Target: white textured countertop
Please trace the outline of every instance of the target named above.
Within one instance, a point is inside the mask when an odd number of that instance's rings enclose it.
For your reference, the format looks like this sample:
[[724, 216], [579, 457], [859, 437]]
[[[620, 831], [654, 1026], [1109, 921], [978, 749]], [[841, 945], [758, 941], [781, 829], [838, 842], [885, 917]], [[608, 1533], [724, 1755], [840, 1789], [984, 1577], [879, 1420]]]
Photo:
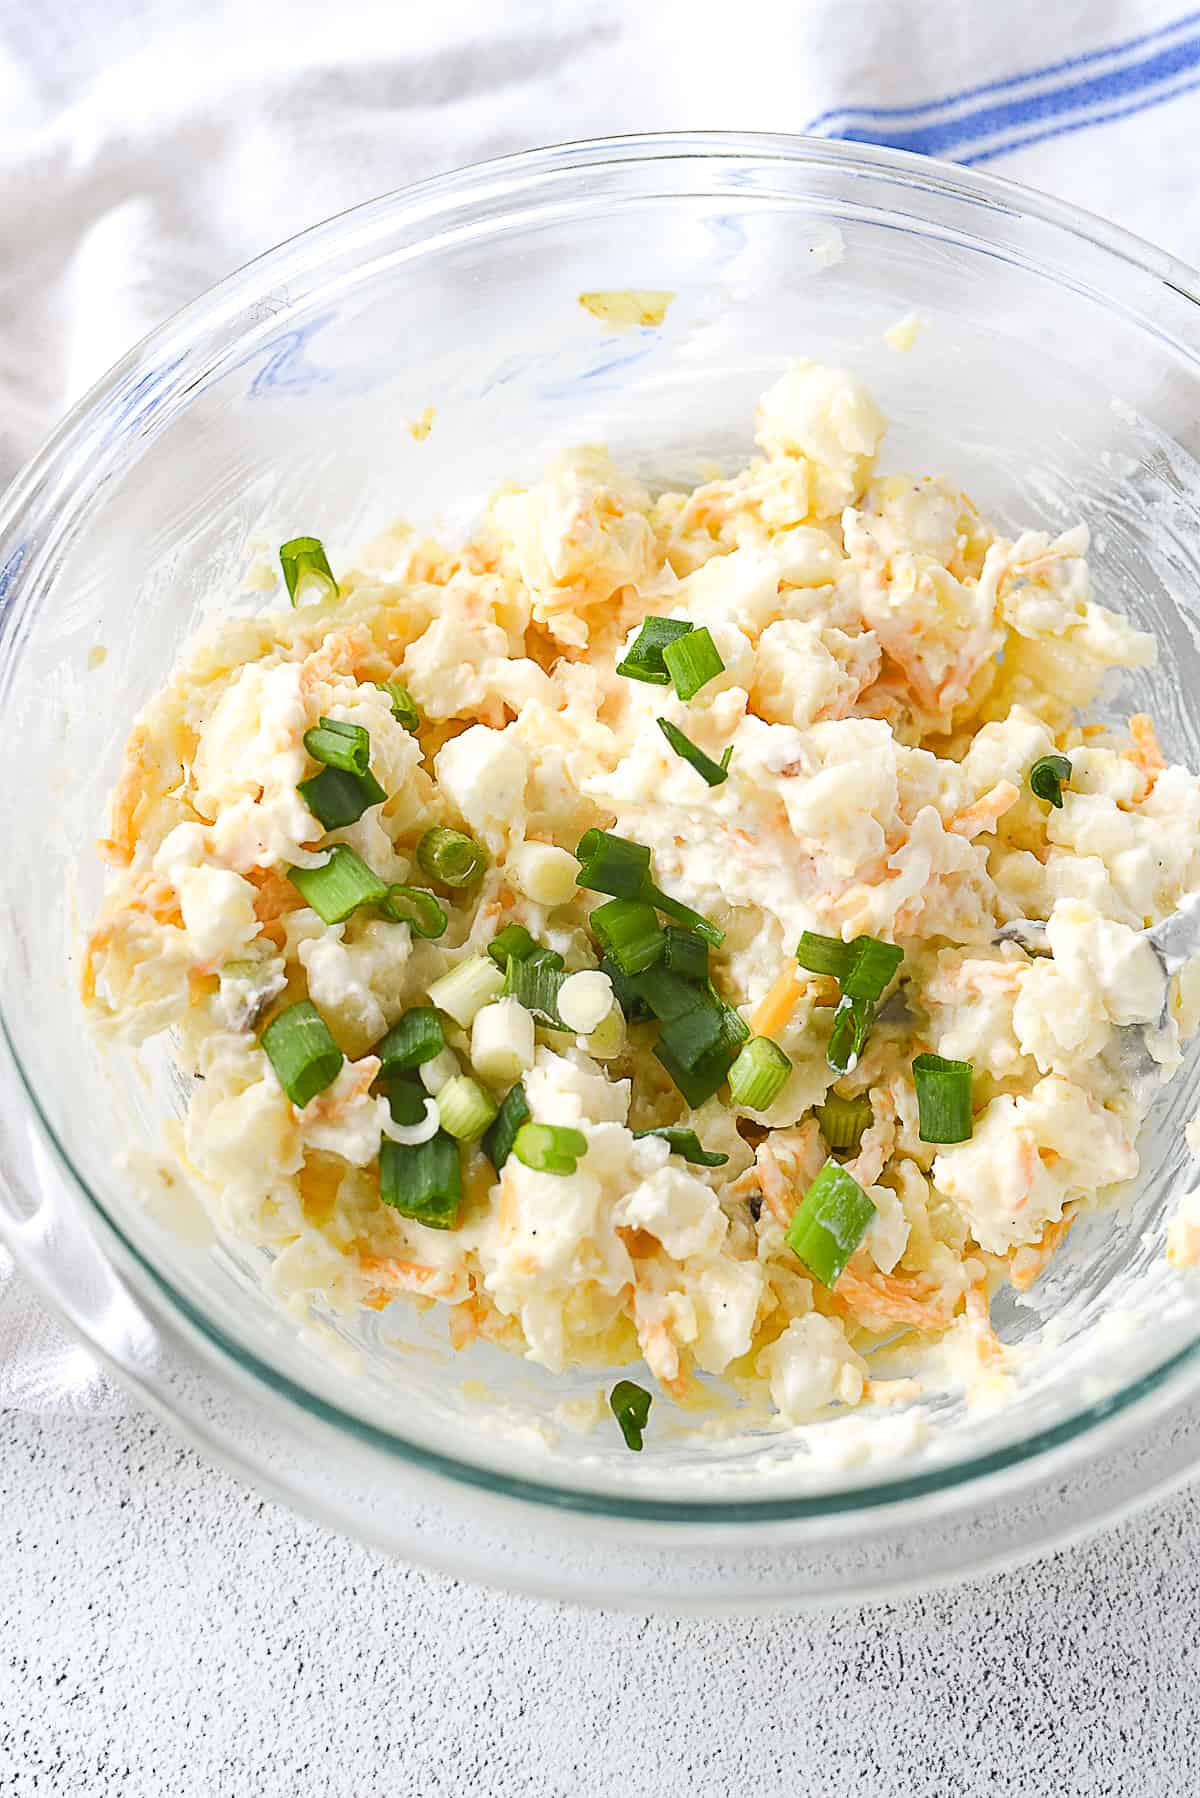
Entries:
[[486, 1592], [386, 1561], [287, 1513], [209, 1467], [145, 1416], [53, 1418], [7, 1413], [0, 1446], [0, 1798], [376, 1798], [600, 1798], [709, 1798], [709, 1794], [801, 1798], [1042, 1798], [1189, 1798], [1200, 1789], [1200, 1732], [1192, 1699], [1200, 1673], [1200, 1600], [1193, 1575], [1200, 1494], [1188, 1492], [1093, 1540], [1017, 1572], [912, 1600], [800, 1618], [677, 1621], [568, 1609]]

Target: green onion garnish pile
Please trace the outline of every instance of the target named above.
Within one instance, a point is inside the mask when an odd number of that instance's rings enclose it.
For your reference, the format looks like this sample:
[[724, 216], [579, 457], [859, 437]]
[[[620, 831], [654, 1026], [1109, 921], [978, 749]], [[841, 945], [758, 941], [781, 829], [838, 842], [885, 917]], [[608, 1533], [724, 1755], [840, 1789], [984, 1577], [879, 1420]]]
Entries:
[[688, 702], [710, 681], [724, 671], [724, 664], [707, 627], [696, 627], [685, 621], [650, 615], [645, 618], [638, 636], [627, 655], [617, 666], [617, 674], [652, 684], [664, 685], [673, 684], [680, 699]]
[[358, 821], [366, 810], [385, 801], [388, 796], [369, 769], [370, 742], [369, 733], [364, 727], [322, 717], [317, 726], [309, 729], [303, 739], [305, 748], [313, 759], [323, 764], [320, 772], [299, 783], [298, 790], [309, 808], [327, 830], [343, 828]]
[[805, 931], [796, 949], [797, 962], [810, 971], [837, 979], [841, 994], [827, 1051], [827, 1063], [841, 1076], [853, 1070], [860, 1058], [875, 1017], [878, 1002], [903, 962], [903, 949], [869, 936], [860, 936], [847, 943], [841, 939]]

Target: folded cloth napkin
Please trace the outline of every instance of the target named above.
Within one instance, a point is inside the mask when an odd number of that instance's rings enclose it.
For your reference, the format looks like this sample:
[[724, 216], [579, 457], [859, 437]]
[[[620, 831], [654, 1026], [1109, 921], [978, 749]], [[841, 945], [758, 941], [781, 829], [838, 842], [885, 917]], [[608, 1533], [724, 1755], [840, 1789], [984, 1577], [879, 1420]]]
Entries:
[[[436, 7], [383, 6], [368, 0], [114, 0], [0, 0], [0, 481], [9, 477], [67, 405], [143, 332], [240, 263], [319, 218], [445, 168], [539, 144], [608, 133], [713, 128], [813, 133], [879, 143], [992, 168], [1103, 214], [1191, 260], [1200, 258], [1200, 193], [1189, 154], [1200, 126], [1200, 14], [1150, 0], [1075, 0], [996, 7], [987, 0], [774, 0], [735, 8], [701, 0], [507, 0], [442, 0]], [[34, 1302], [0, 1248], [0, 1408], [92, 1409], [126, 1402]]]

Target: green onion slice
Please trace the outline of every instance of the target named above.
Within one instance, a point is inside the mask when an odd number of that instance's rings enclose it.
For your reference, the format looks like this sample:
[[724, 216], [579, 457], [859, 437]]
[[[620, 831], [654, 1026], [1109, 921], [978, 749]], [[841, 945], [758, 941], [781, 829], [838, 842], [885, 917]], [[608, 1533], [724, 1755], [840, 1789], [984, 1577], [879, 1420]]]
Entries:
[[530, 932], [521, 924], [513, 923], [501, 930], [488, 946], [487, 953], [499, 968], [505, 970], [510, 959], [524, 960], [536, 950], [536, 943]]
[[853, 944], [845, 942], [840, 938], [804, 931], [794, 954], [800, 965], [811, 972], [836, 978], [840, 982], [848, 970], [853, 956]]
[[326, 765], [360, 775], [368, 773], [370, 750], [370, 736], [366, 728], [356, 724], [333, 720], [322, 716], [317, 725], [304, 732], [303, 741], [307, 753], [314, 759]]
[[371, 1051], [381, 1061], [381, 1077], [410, 1071], [435, 1058], [445, 1047], [442, 1025], [435, 1009], [429, 1005], [407, 1010]]
[[643, 1447], [643, 1433], [647, 1425], [653, 1395], [633, 1381], [622, 1380], [615, 1384], [610, 1394], [609, 1403], [623, 1436], [627, 1448], [634, 1452], [641, 1452]]
[[723, 943], [725, 933], [698, 913], [661, 891], [657, 886], [647, 882], [641, 896], [646, 902], [703, 938], [707, 943], [717, 948]]
[[311, 908], [328, 924], [341, 923], [363, 904], [378, 904], [388, 897], [388, 887], [347, 844], [337, 844], [332, 847], [325, 863], [312, 869], [289, 867], [287, 877]]
[[723, 1084], [736, 1057], [736, 1051], [721, 1040], [690, 1067], [685, 1066], [674, 1053], [671, 1045], [661, 1037], [652, 1052], [669, 1075], [690, 1109], [695, 1110], [712, 1098]]
[[900, 948], [869, 936], [855, 938], [850, 946], [852, 953], [849, 966], [840, 982], [842, 994], [846, 997], [878, 1002], [903, 961], [905, 952]]
[[705, 979], [699, 983], [667, 970], [664, 962], [659, 962], [631, 979], [631, 986], [648, 1008], [649, 1012], [665, 1025], [695, 1010], [707, 1010], [720, 1013], [724, 1003]]
[[728, 777], [727, 766], [713, 760], [695, 744], [676, 726], [665, 718], [659, 717], [656, 721], [671, 748], [697, 772], [710, 788], [722, 784]]
[[430, 877], [452, 888], [462, 888], [471, 884], [481, 876], [488, 863], [487, 853], [471, 836], [443, 827], [433, 827], [424, 833], [417, 846], [417, 860], [422, 870]]
[[827, 1064], [840, 1076], [853, 1071], [861, 1055], [874, 1020], [876, 1008], [872, 1001], [843, 997], [836, 1008], [833, 1029], [827, 1048]]
[[692, 931], [671, 926], [666, 929], [663, 963], [667, 970], [686, 979], [703, 981], [707, 979], [709, 958], [708, 945], [699, 935]]
[[558, 994], [565, 978], [562, 957], [553, 951], [536, 949], [524, 958], [510, 957], [507, 961], [503, 994], [514, 998], [544, 1026], [559, 1030], [567, 1029], [558, 1012]]
[[[691, 1074], [704, 1057], [722, 1046], [722, 1019], [720, 1007], [697, 1007], [678, 1016], [663, 1025], [657, 1045], [670, 1059], [669, 1072], [676, 1066]], [[659, 1057], [667, 1065], [664, 1056]]]
[[973, 1065], [968, 1062], [945, 1059], [935, 1054], [921, 1054], [914, 1059], [912, 1067], [918, 1103], [920, 1140], [937, 1144], [952, 1144], [969, 1140], [973, 1135], [972, 1101]]
[[461, 1169], [458, 1146], [451, 1136], [441, 1130], [431, 1138], [420, 1145], [401, 1145], [385, 1139], [380, 1154], [380, 1196], [382, 1201], [400, 1213], [433, 1228], [453, 1229], [457, 1226], [462, 1196]]
[[663, 648], [662, 659], [679, 698], [688, 702], [709, 682], [725, 670], [725, 666], [708, 628], [702, 626], [691, 630]]
[[583, 1133], [570, 1127], [525, 1122], [517, 1131], [513, 1144], [513, 1151], [519, 1160], [534, 1171], [550, 1174], [568, 1176], [576, 1172], [578, 1160], [587, 1153], [587, 1140]]
[[633, 1132], [635, 1140], [650, 1137], [657, 1137], [666, 1141], [672, 1153], [679, 1155], [686, 1162], [711, 1168], [727, 1164], [728, 1154], [707, 1151], [702, 1147], [695, 1131], [691, 1129], [670, 1126], [651, 1128]]
[[603, 955], [600, 962], [600, 970], [608, 976], [613, 986], [614, 995], [628, 1022], [644, 1022], [653, 1015], [635, 985], [635, 980], [626, 976], [610, 956]]
[[324, 547], [318, 537], [300, 536], [281, 545], [279, 553], [282, 569], [290, 600], [294, 607], [303, 603], [305, 590], [315, 584], [320, 590], [320, 599], [331, 599], [339, 597], [340, 589], [330, 567]]
[[408, 1073], [385, 1076], [381, 1074], [377, 1083], [387, 1098], [392, 1121], [398, 1126], [409, 1127], [425, 1121], [427, 1096], [419, 1081]]
[[840, 1153], [857, 1152], [864, 1132], [871, 1122], [873, 1114], [870, 1099], [864, 1094], [849, 1098], [831, 1090], [823, 1103], [815, 1108], [815, 1114], [825, 1140], [831, 1150]]
[[407, 689], [400, 683], [393, 681], [383, 682], [383, 690], [389, 695], [392, 715], [409, 733], [416, 733], [421, 723], [419, 710]]
[[303, 1000], [293, 1004], [277, 1015], [263, 1032], [260, 1041], [282, 1087], [293, 1104], [300, 1110], [335, 1080], [343, 1064], [344, 1057], [322, 1017], [310, 1000]]
[[874, 1204], [858, 1182], [841, 1166], [831, 1158], [816, 1177], [789, 1224], [784, 1240], [819, 1282], [832, 1289], [841, 1276], [875, 1214]]
[[461, 1074], [451, 1078], [439, 1090], [437, 1097], [438, 1114], [441, 1127], [451, 1136], [458, 1140], [471, 1140], [480, 1136], [496, 1118], [498, 1111], [496, 1103], [477, 1081], [467, 1075]]
[[649, 848], [599, 829], [588, 829], [580, 839], [575, 852], [581, 865], [576, 884], [585, 889], [609, 894], [615, 898], [639, 899], [649, 878], [651, 854]]
[[752, 1036], [741, 1050], [732, 1066], [728, 1077], [731, 1101], [735, 1107], [758, 1111], [767, 1110], [782, 1089], [792, 1069], [791, 1059], [770, 1038]]
[[645, 618], [640, 632], [626, 657], [617, 666], [617, 674], [652, 684], [668, 685], [670, 678], [663, 657], [664, 648], [692, 632], [693, 626], [689, 622], [650, 615]]
[[1039, 758], [1032, 766], [1029, 776], [1029, 787], [1037, 797], [1058, 809], [1063, 808], [1062, 787], [1070, 781], [1072, 773], [1072, 764], [1066, 756], [1059, 754], [1051, 754]]
[[501, 1104], [494, 1120], [482, 1137], [482, 1149], [499, 1175], [511, 1153], [517, 1135], [522, 1126], [530, 1120], [531, 1116], [523, 1084], [518, 1082], [510, 1090]]
[[435, 939], [443, 935], [447, 927], [447, 915], [434, 894], [425, 889], [403, 884], [394, 884], [388, 887], [386, 897], [381, 903], [381, 909], [392, 921], [408, 923], [414, 936], [424, 939]]
[[711, 945], [719, 948], [725, 933], [693, 910], [661, 891], [650, 879], [650, 850], [646, 847], [604, 831], [592, 828], [581, 837], [575, 853], [582, 866], [576, 883], [587, 890], [604, 892], [618, 898], [638, 899], [671, 917]]
[[384, 802], [387, 797], [385, 790], [369, 771], [359, 774], [327, 766], [318, 774], [298, 783], [298, 790], [310, 810], [326, 830], [342, 828], [357, 822], [368, 808]]
[[633, 977], [651, 966], [662, 955], [665, 945], [665, 936], [652, 905], [639, 900], [613, 899], [591, 911], [589, 923], [604, 953], [615, 962], [623, 974]]

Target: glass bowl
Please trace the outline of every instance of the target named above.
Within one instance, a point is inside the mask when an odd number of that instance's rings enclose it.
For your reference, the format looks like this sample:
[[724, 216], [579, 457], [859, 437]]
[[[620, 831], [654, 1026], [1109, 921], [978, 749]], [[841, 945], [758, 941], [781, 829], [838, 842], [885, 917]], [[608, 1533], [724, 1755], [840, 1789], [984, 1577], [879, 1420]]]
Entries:
[[[458, 533], [500, 480], [530, 478], [561, 448], [601, 439], [652, 483], [696, 480], [701, 463], [744, 461], [757, 395], [796, 353], [852, 366], [892, 420], [884, 466], [950, 473], [1000, 526], [1091, 524], [1097, 589], [1158, 636], [1161, 662], [1123, 685], [1119, 710], [1150, 709], [1169, 754], [1200, 765], [1197, 278], [1168, 257], [1089, 217], [999, 180], [895, 153], [793, 138], [714, 135], [589, 143], [530, 154], [429, 181], [322, 226], [238, 273], [148, 338], [80, 403], [6, 495], [0, 515], [0, 675], [8, 750], [0, 768], [4, 836], [0, 1224], [18, 1262], [43, 1295], [117, 1372], [198, 1441], [274, 1493], [388, 1550], [523, 1589], [639, 1606], [798, 1604], [897, 1589], [1031, 1553], [1189, 1471], [1199, 1326], [1188, 1279], [1167, 1269], [1162, 1250], [1170, 1201], [1189, 1181], [1182, 1125], [1197, 1107], [1195, 1051], [1146, 1125], [1143, 1176], [1117, 1209], [1080, 1225], [1039, 1286], [995, 1302], [998, 1333], [1018, 1351], [1012, 1402], [985, 1410], [937, 1392], [895, 1417], [870, 1456], [852, 1417], [802, 1432], [713, 1435], [660, 1398], [645, 1453], [628, 1456], [614, 1427], [583, 1435], [566, 1427], [560, 1401], [596, 1391], [596, 1371], [557, 1378], [485, 1345], [451, 1356], [441, 1313], [403, 1307], [306, 1330], [263, 1293], [261, 1260], [213, 1236], [186, 1200], [144, 1196], [146, 1169], [184, 1095], [161, 1044], [138, 1055], [97, 1045], [77, 1001], [79, 927], [96, 909], [103, 873], [93, 847], [129, 725], [202, 618], [262, 603], [245, 581], [254, 557], [300, 531], [321, 535], [335, 564], [395, 516]], [[633, 287], [674, 292], [663, 326], [616, 331], [578, 304], [581, 291]], [[883, 331], [914, 309], [927, 320], [910, 354], [888, 348]], [[430, 405], [436, 422], [424, 442], [404, 428]]]

